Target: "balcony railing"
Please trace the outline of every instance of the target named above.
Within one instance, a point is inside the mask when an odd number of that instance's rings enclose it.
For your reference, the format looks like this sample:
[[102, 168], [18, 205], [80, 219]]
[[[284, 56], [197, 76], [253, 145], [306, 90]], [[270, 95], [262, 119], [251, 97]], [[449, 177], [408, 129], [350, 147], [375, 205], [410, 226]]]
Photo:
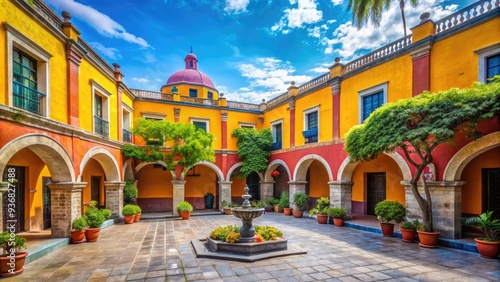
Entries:
[[281, 141], [277, 141], [277, 142], [272, 143], [271, 148], [271, 150], [277, 150], [282, 149], [282, 143]]
[[126, 142], [132, 142], [132, 134], [129, 130], [125, 129], [122, 130], [123, 134], [122, 133], [123, 137], [123, 141]]
[[41, 115], [43, 111], [43, 106], [42, 102], [43, 102], [46, 95], [36, 90], [23, 85], [13, 80], [13, 103], [15, 107], [21, 108], [29, 111], [33, 113]]
[[100, 117], [96, 116], [94, 116], [94, 132], [105, 137], [109, 137], [109, 122], [105, 120]]
[[304, 131], [303, 130], [302, 134], [306, 140], [306, 143], [309, 143], [318, 142], [318, 129], [312, 129]]

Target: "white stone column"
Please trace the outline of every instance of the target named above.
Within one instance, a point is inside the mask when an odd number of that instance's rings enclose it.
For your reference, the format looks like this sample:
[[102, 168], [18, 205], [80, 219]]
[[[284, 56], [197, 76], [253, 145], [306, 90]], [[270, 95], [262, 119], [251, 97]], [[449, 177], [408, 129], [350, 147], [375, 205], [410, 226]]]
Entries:
[[173, 186], [173, 215], [178, 215], [178, 213], [176, 209], [177, 205], [185, 199], [185, 189], [184, 191], [185, 184], [185, 180], [172, 180]]
[[333, 181], [328, 183], [330, 188], [330, 203], [332, 207], [342, 207], [346, 212], [345, 219], [352, 219], [352, 188], [353, 182], [349, 181]]
[[[433, 213], [434, 229], [437, 231], [441, 232], [441, 236], [445, 238], [461, 238], [461, 186], [466, 183], [463, 181], [428, 181], [427, 183], [431, 196]], [[422, 222], [422, 213], [414, 195], [413, 195], [409, 181], [404, 181], [400, 182], [405, 186], [405, 196], [407, 215], [407, 220], [412, 220], [417, 219]], [[420, 193], [424, 199], [426, 198], [421, 181], [418, 187]]]
[[106, 181], [104, 184], [105, 188], [106, 204], [106, 209], [110, 210], [112, 214], [112, 217], [121, 217], [122, 215], [123, 202], [124, 202], [123, 190], [126, 183], [117, 181], [117, 182]]
[[307, 181], [290, 181], [288, 182], [289, 186], [289, 193], [290, 199], [289, 197], [290, 207], [294, 209], [294, 202], [293, 204], [294, 195], [299, 192], [305, 193], [305, 186], [307, 183]]
[[0, 182], [0, 227], [1, 231], [6, 231], [4, 230], [3, 229], [3, 198], [8, 189], [9, 185], [9, 182]]
[[275, 183], [274, 181], [268, 182], [261, 181], [260, 184], [260, 197], [262, 201], [267, 201], [271, 198], [273, 197], [274, 183]]
[[71, 224], [73, 219], [81, 216], [82, 189], [88, 185], [84, 182], [60, 182], [58, 183], [47, 183], [51, 190], [51, 223], [52, 237], [59, 238], [70, 237]]
[[219, 181], [219, 210], [222, 211], [223, 211], [222, 202], [225, 201], [230, 204], [232, 200], [231, 195], [231, 187], [232, 181]]

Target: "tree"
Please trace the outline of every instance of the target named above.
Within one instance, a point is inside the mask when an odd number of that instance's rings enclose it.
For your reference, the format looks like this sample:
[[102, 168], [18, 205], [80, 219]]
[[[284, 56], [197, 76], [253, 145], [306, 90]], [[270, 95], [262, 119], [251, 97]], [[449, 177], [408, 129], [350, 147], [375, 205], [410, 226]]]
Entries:
[[[353, 20], [356, 26], [360, 28], [368, 23], [369, 19], [376, 27], [380, 26], [380, 22], [382, 17], [382, 12], [388, 9], [393, 1], [397, 0], [384, 0], [380, 1], [368, 0], [349, 0], [347, 9], [352, 10], [353, 14]], [[401, 12], [404, 31], [404, 36], [407, 37], [407, 32], [405, 14], [404, 12], [405, 2], [404, 0], [399, 0], [399, 3]], [[410, 0], [411, 7], [416, 7], [419, 0]]]
[[[398, 149], [403, 152], [409, 164], [415, 167], [415, 171], [410, 181], [411, 190], [416, 199], [421, 210], [425, 231], [431, 232], [434, 230], [432, 214], [432, 201], [425, 177], [421, 177], [426, 166], [434, 161], [432, 154], [436, 147], [443, 143], [453, 143], [454, 136], [459, 132], [465, 133], [467, 138], [478, 138], [482, 135], [477, 128], [477, 123], [482, 120], [500, 117], [500, 76], [497, 76], [494, 82], [489, 84], [475, 83], [471, 88], [463, 89], [454, 88], [436, 93], [424, 93], [415, 97], [384, 105], [372, 113], [364, 123], [351, 128], [346, 137], [345, 148], [352, 161], [368, 161], [376, 159], [379, 154], [386, 152], [393, 152]], [[425, 199], [420, 193], [417, 185], [421, 181], [425, 195]]]
[[267, 166], [270, 154], [271, 145], [273, 141], [272, 134], [270, 129], [263, 129], [259, 131], [253, 128], [237, 128], [232, 132], [232, 136], [237, 138], [238, 156], [243, 162], [239, 176], [242, 178], [247, 176], [253, 172], [264, 172]]
[[[174, 179], [179, 179], [176, 173], [176, 168], [180, 168], [180, 179], [184, 179], [184, 176], [189, 169], [197, 163], [204, 161], [214, 162], [215, 158], [214, 150], [212, 149], [213, 135], [201, 129], [196, 128], [193, 124], [174, 123], [166, 121], [154, 121], [141, 118], [137, 120], [136, 126], [132, 129], [132, 133], [143, 138], [147, 145], [140, 147], [134, 145], [128, 144], [122, 148], [122, 152], [125, 157], [132, 158], [147, 162], [152, 162], [163, 161], [166, 165], [166, 169], [170, 171]], [[167, 143], [167, 147], [163, 146]]]

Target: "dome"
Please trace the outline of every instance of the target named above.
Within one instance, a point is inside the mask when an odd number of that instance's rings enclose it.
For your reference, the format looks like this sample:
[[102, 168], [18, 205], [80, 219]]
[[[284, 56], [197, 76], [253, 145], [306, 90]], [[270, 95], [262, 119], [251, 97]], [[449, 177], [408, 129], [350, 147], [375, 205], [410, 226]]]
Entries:
[[198, 60], [195, 54], [191, 52], [184, 59], [186, 66], [184, 70], [181, 70], [171, 75], [167, 81], [166, 86], [174, 84], [183, 83], [203, 85], [211, 88], [215, 89], [214, 83], [212, 81], [207, 75], [201, 72], [197, 68], [198, 64]]

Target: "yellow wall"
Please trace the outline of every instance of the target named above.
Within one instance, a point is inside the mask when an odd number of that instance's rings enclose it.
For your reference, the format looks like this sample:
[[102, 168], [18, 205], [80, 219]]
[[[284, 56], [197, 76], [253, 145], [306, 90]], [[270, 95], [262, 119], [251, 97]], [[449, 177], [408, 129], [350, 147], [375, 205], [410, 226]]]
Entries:
[[105, 201], [104, 186], [105, 176], [104, 171], [101, 165], [96, 160], [92, 158], [86, 164], [82, 174], [82, 182], [87, 182], [87, 186], [83, 189], [82, 194], [82, 200], [85, 204], [91, 201], [91, 177], [94, 176], [101, 177], [100, 190], [100, 201], [99, 206], [104, 205]]
[[232, 181], [231, 188], [231, 196], [234, 197], [239, 197], [244, 194], [244, 189], [246, 185], [246, 178], [241, 179], [237, 176], [233, 176], [230, 181]]
[[500, 168], [500, 158], [492, 158], [492, 156], [500, 156], [500, 147], [496, 147], [485, 152], [477, 156], [466, 165], [462, 173], [461, 180], [465, 181], [465, 183], [462, 187], [462, 213], [475, 214], [480, 214], [482, 211], [482, 189], [481, 168]]
[[398, 100], [404, 98], [408, 98], [412, 96], [412, 60], [410, 55], [405, 55], [396, 59], [369, 69], [354, 76], [344, 79], [341, 84], [340, 107], [340, 135], [343, 139], [347, 131], [353, 126], [359, 124], [358, 120], [359, 106], [358, 92], [365, 90], [383, 83], [388, 82], [387, 87], [388, 91], [387, 98], [389, 102]]
[[272, 109], [264, 114], [264, 124], [265, 128], [269, 128], [272, 129], [271, 123], [276, 122], [274, 121], [282, 120], [282, 148], [290, 148], [290, 113], [288, 109], [288, 103], [280, 106]]
[[262, 126], [258, 120], [259, 115], [251, 113], [245, 112], [228, 111], [227, 126], [227, 138], [228, 136], [227, 145], [227, 149], [232, 150], [238, 150], [237, 143], [237, 138], [232, 138], [232, 133], [235, 129], [240, 128], [240, 122], [245, 123], [251, 123], [255, 124], [257, 130], [262, 128]]
[[310, 187], [309, 192], [309, 197], [317, 198], [324, 197], [329, 198], [329, 194], [328, 175], [326, 169], [322, 163], [318, 161], [313, 161], [309, 168], [310, 172], [309, 187]]
[[295, 145], [300, 145], [305, 144], [305, 139], [301, 132], [305, 130], [304, 125], [304, 111], [319, 105], [318, 115], [319, 121], [319, 131], [318, 142], [320, 142], [333, 139], [331, 131], [332, 127], [332, 97], [330, 87], [326, 87], [313, 93], [296, 100], [295, 107]]
[[194, 171], [196, 176], [189, 176], [192, 174], [192, 170], [190, 170], [185, 178], [186, 181], [185, 186], [185, 197], [203, 197], [206, 193], [210, 192], [216, 195], [217, 193], [216, 189], [217, 181], [217, 176], [215, 172], [209, 167], [201, 165], [196, 165]]
[[163, 170], [158, 168], [154, 168], [152, 164], [149, 164], [142, 168], [136, 175], [136, 179], [138, 179], [137, 185], [138, 189], [138, 198], [173, 198], [172, 174], [167, 170]]
[[384, 154], [379, 156], [376, 160], [369, 162], [362, 162], [357, 165], [353, 173], [352, 179], [353, 183], [352, 192], [352, 201], [365, 202], [367, 198], [366, 191], [367, 184], [365, 180], [365, 174], [373, 172], [386, 172], [386, 200], [397, 201], [405, 205], [405, 192], [404, 188], [400, 183], [403, 179], [402, 173], [395, 161], [387, 155]]

